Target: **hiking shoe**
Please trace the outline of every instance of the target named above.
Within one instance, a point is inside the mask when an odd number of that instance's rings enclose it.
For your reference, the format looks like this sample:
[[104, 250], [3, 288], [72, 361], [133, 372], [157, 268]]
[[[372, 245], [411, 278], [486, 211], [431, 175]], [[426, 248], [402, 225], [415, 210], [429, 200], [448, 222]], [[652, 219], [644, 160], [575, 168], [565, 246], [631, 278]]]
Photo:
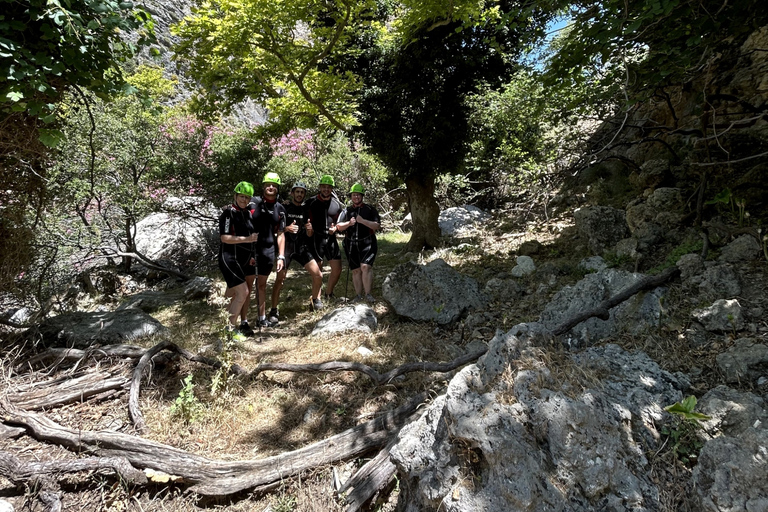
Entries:
[[356, 295], [352, 301], [354, 303], [359, 303], [364, 301], [362, 300], [364, 300], [362, 295]]
[[325, 301], [329, 303], [334, 302], [336, 301], [336, 297], [335, 297], [332, 292], [331, 294], [326, 294], [324, 295]]
[[375, 303], [376, 301], [376, 299], [370, 293], [366, 295], [366, 298], [367, 302], [371, 303]]
[[311, 306], [313, 311], [319, 311], [323, 310], [324, 306], [322, 300], [319, 298], [311, 300]]
[[278, 325], [279, 321], [279, 313], [277, 308], [271, 308], [271, 309], [267, 317], [270, 323], [274, 326]]
[[269, 319], [265, 318], [258, 321], [258, 326], [268, 328], [277, 325], [276, 323], [272, 323]]
[[246, 321], [245, 321], [240, 324], [239, 329], [240, 333], [247, 337], [251, 337], [255, 335], [255, 334], [254, 330], [250, 327], [248, 322]]

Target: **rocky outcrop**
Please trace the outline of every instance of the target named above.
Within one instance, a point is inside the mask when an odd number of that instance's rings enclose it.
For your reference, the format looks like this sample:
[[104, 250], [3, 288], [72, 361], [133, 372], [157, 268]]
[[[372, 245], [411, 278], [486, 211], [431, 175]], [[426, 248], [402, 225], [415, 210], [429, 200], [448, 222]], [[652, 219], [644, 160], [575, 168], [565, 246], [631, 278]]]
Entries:
[[466, 368], [453, 378], [445, 394], [433, 401], [420, 420], [404, 428], [391, 454], [402, 475], [400, 503], [405, 511], [442, 510], [451, 512], [511, 510], [541, 511], [660, 510], [659, 491], [650, 477], [646, 453], [659, 447], [657, 424], [665, 418], [663, 406], [680, 400], [688, 382], [663, 370], [642, 352], [629, 353], [613, 345], [590, 349], [558, 365], [556, 372], [540, 357], [541, 353], [525, 340], [532, 333], [542, 333], [540, 326], [528, 325], [514, 329], [523, 334], [521, 339], [509, 333], [494, 337], [485, 356], [475, 365]]
[[[589, 274], [573, 286], [566, 286], [557, 292], [541, 314], [540, 320], [548, 329], [552, 329], [567, 320], [595, 308], [605, 300], [644, 278], [643, 274], [635, 273], [614, 269], [606, 269], [595, 273]], [[606, 320], [594, 317], [579, 324], [566, 336], [568, 345], [579, 346], [605, 338], [622, 331], [638, 334], [658, 325], [661, 314], [660, 299], [665, 292], [665, 288], [658, 288], [648, 293], [639, 294], [609, 310], [610, 317]]]

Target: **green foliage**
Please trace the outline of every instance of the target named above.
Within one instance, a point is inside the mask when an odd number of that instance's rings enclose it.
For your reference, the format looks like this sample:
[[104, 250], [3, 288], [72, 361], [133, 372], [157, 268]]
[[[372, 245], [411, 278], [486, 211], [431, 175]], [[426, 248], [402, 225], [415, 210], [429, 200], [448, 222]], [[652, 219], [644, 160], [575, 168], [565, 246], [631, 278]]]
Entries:
[[287, 134], [271, 139], [270, 144], [273, 149], [273, 157], [267, 165], [267, 170], [277, 172], [286, 186], [282, 188], [281, 195], [287, 198], [292, 184], [300, 180], [305, 181], [309, 187], [308, 194], [314, 193], [322, 175], [329, 174], [334, 177], [336, 185], [335, 189], [342, 201], [346, 198], [347, 192], [353, 183], [361, 183], [366, 191], [366, 202], [387, 208], [386, 184], [391, 180], [390, 173], [375, 156], [371, 155], [363, 145], [349, 139], [346, 135], [340, 132], [330, 133], [307, 130], [291, 130]]
[[221, 364], [212, 377], [211, 386], [211, 394], [215, 396], [222, 394], [227, 394], [229, 390], [231, 373], [230, 371], [233, 363], [233, 351], [237, 342], [241, 342], [246, 339], [241, 333], [223, 328], [220, 334], [221, 349], [216, 357]]
[[184, 55], [188, 73], [198, 81], [204, 89], [216, 93], [199, 95], [196, 103], [201, 110], [216, 114], [248, 97], [267, 106], [273, 118], [285, 122], [288, 126], [311, 127], [320, 121], [342, 130], [353, 123], [356, 106], [354, 95], [359, 88], [359, 81], [355, 75], [335, 66], [331, 57], [337, 54], [355, 54], [349, 43], [361, 30], [377, 30], [361, 19], [375, 7], [373, 0], [363, 1], [335, 0], [328, 2], [308, 2], [297, 0], [275, 2], [271, 0], [233, 1], [208, 0], [200, 3], [192, 14], [172, 29], [181, 40], [175, 50], [177, 55]]
[[188, 424], [198, 420], [201, 416], [203, 412], [203, 406], [196, 397], [194, 393], [194, 388], [193, 377], [190, 373], [183, 381], [183, 386], [170, 409], [172, 415], [178, 417]]
[[697, 432], [701, 429], [699, 422], [712, 419], [708, 416], [694, 411], [697, 401], [696, 396], [688, 396], [681, 402], [665, 407], [665, 410], [676, 416], [673, 426], [664, 426], [660, 432], [672, 441], [671, 449], [676, 458], [684, 464], [688, 465], [695, 462], [702, 447], [703, 443]]
[[[131, 89], [123, 79], [118, 64], [133, 56], [139, 46], [153, 41], [152, 23], [148, 13], [129, 2], [110, 0], [79, 1], [37, 0], [1, 0], [0, 19], [0, 111], [23, 111], [48, 123], [54, 122], [56, 105], [67, 86], [84, 87], [103, 98]], [[124, 40], [122, 33], [139, 31], [139, 37], [136, 44]], [[51, 145], [58, 139], [49, 131], [43, 140]]]
[[270, 508], [275, 512], [291, 512], [296, 509], [297, 503], [295, 497], [284, 493], [282, 493], [273, 499]]
[[677, 264], [681, 257], [687, 254], [702, 252], [703, 246], [703, 242], [697, 238], [688, 238], [673, 248], [673, 249], [667, 256], [663, 263], [649, 270], [649, 273], [655, 274], [667, 268], [669, 268]]

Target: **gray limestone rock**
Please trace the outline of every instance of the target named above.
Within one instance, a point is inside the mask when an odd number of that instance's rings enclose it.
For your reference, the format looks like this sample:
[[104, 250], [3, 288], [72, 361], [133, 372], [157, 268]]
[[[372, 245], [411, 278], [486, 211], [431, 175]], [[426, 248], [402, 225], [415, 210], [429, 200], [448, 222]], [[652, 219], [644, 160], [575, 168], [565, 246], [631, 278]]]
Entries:
[[761, 247], [755, 237], [751, 235], [746, 234], [737, 238], [722, 249], [718, 260], [722, 262], [734, 263], [747, 262], [757, 258], [761, 253]]
[[691, 314], [692, 318], [700, 323], [707, 330], [713, 332], [718, 332], [737, 331], [744, 328], [744, 321], [742, 313], [742, 309], [738, 301], [734, 299], [719, 299], [710, 306], [705, 308], [695, 309]]
[[322, 319], [317, 323], [311, 334], [312, 336], [330, 334], [348, 331], [358, 331], [369, 334], [376, 331], [378, 324], [378, 320], [373, 309], [366, 305], [362, 304], [357, 304], [349, 306], [345, 306], [335, 309], [324, 315]]
[[626, 237], [627, 231], [626, 215], [624, 211], [604, 206], [592, 206], [577, 209], [573, 215], [580, 236], [588, 241], [589, 248], [593, 253], [598, 255], [611, 248], [618, 242]]
[[737, 383], [756, 382], [760, 377], [768, 376], [768, 345], [761, 343], [752, 338], [741, 338], [734, 341], [733, 345], [726, 351], [717, 355], [716, 360], [728, 383]]
[[436, 259], [425, 265], [421, 265], [411, 262], [405, 263], [395, 268], [385, 279], [382, 286], [382, 294], [398, 314], [415, 320], [426, 321], [434, 321], [440, 324], [447, 324], [456, 321], [469, 310], [481, 307], [484, 303], [484, 299], [481, 295], [477, 281], [456, 271], [442, 259]]
[[[566, 286], [556, 293], [541, 313], [540, 322], [549, 329], [553, 329], [563, 322], [582, 313], [595, 308], [606, 299], [615, 295], [645, 277], [643, 274], [627, 272], [615, 269], [608, 269], [595, 273], [589, 274], [573, 286]], [[579, 324], [568, 333], [568, 342], [578, 345], [605, 338], [620, 332], [627, 332], [638, 334], [658, 325], [661, 313], [660, 297], [665, 293], [666, 288], [658, 288], [649, 292], [637, 294], [609, 311], [610, 316], [607, 321], [594, 317]]]
[[484, 221], [490, 218], [489, 214], [477, 207], [470, 205], [464, 205], [459, 207], [454, 207], [441, 211], [438, 218], [438, 222], [442, 236], [460, 236], [465, 234], [476, 226], [476, 224]]
[[137, 308], [128, 308], [109, 312], [76, 312], [63, 314], [43, 321], [38, 328], [39, 332], [47, 346], [83, 348], [99, 345], [121, 344], [152, 336], [164, 336], [168, 334], [167, 329], [157, 320]]
[[[445, 394], [432, 401], [420, 419], [404, 427], [390, 456], [405, 478], [401, 485], [400, 505], [407, 511], [440, 510], [451, 512], [511, 510], [577, 512], [600, 510], [659, 511], [659, 491], [650, 478], [645, 453], [658, 447], [659, 434], [655, 426], [665, 413], [661, 406], [680, 400], [686, 383], [660, 368], [642, 352], [629, 353], [614, 345], [590, 349], [570, 363], [579, 370], [569, 374], [559, 371], [556, 378], [541, 358], [541, 352], [509, 333], [499, 333], [490, 343], [488, 351], [476, 364], [465, 368], [452, 379]], [[584, 388], [579, 379], [592, 374], [600, 375], [600, 386]], [[516, 333], [544, 333], [540, 325], [515, 327]], [[471, 478], [472, 486], [464, 485]]]
[[754, 394], [737, 391], [721, 386], [706, 393], [698, 403], [698, 409], [713, 418], [704, 425], [715, 437], [707, 441], [700, 452], [697, 464], [693, 471], [691, 488], [700, 496], [703, 512], [754, 512], [768, 510], [768, 427], [768, 411], [766, 402]]

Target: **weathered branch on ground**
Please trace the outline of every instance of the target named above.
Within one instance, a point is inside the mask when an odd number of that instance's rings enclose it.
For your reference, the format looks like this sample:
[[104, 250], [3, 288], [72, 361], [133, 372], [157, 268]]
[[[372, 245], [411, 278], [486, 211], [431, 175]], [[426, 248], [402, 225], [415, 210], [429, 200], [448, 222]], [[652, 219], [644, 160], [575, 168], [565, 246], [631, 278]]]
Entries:
[[379, 374], [375, 369], [360, 363], [336, 361], [314, 364], [262, 363], [249, 373], [252, 378], [265, 371], [284, 371], [300, 373], [338, 371], [354, 371], [362, 373], [372, 379], [376, 385], [387, 384], [397, 377], [404, 374], [417, 371], [428, 372], [447, 372], [474, 361], [487, 352], [487, 346], [475, 352], [463, 355], [447, 363], [419, 362], [404, 364], [383, 374]]
[[93, 432], [71, 429], [60, 425], [40, 414], [20, 409], [4, 398], [0, 398], [0, 410], [3, 423], [8, 426], [23, 426], [35, 439], [60, 445], [76, 452], [84, 452], [99, 457], [122, 458], [128, 461], [134, 468], [161, 472], [162, 476], [154, 481], [172, 481], [180, 485], [189, 485], [188, 490], [202, 496], [221, 497], [275, 483], [313, 468], [355, 458], [385, 446], [417, 412], [418, 408], [429, 396], [423, 392], [402, 406], [375, 419], [349, 429], [341, 433], [298, 450], [259, 460], [233, 461], [220, 461], [197, 455], [157, 442], [118, 432], [104, 431]]
[[349, 505], [346, 512], [357, 512], [381, 490], [385, 488], [394, 475], [397, 468], [390, 458], [390, 451], [398, 439], [394, 436], [383, 450], [379, 452], [376, 456], [365, 464], [337, 491], [341, 494], [349, 492], [346, 496], [346, 501]]
[[87, 400], [98, 395], [105, 397], [110, 395], [117, 390], [127, 389], [128, 379], [123, 376], [119, 376], [103, 371], [93, 371], [77, 377], [66, 376], [45, 382], [38, 382], [21, 387], [14, 392], [8, 394], [8, 398], [14, 405], [23, 409], [38, 410]]
[[80, 349], [57, 347], [50, 348], [40, 353], [16, 366], [15, 371], [19, 371], [24, 366], [32, 367], [39, 363], [45, 363], [49, 361], [54, 361], [53, 366], [55, 367], [66, 362], [79, 362], [91, 358], [98, 361], [107, 358], [119, 358], [138, 359], [147, 351], [144, 348], [130, 345], [110, 345], [96, 348], [91, 348], [84, 350]]
[[148, 480], [144, 472], [133, 467], [125, 458], [115, 457], [95, 457], [67, 460], [56, 460], [36, 462], [22, 461], [8, 452], [0, 451], [0, 473], [16, 484], [23, 483], [43, 475], [47, 475], [66, 479], [68, 473], [110, 470], [127, 482], [138, 485], [146, 484]]
[[667, 282], [679, 274], [680, 270], [675, 266], [669, 268], [657, 275], [653, 276], [649, 276], [629, 286], [617, 294], [604, 301], [596, 307], [569, 319], [557, 326], [552, 332], [556, 336], [564, 334], [577, 325], [593, 317], [599, 318], [603, 320], [608, 320], [610, 316], [609, 310], [627, 300], [641, 291], [655, 288]]

